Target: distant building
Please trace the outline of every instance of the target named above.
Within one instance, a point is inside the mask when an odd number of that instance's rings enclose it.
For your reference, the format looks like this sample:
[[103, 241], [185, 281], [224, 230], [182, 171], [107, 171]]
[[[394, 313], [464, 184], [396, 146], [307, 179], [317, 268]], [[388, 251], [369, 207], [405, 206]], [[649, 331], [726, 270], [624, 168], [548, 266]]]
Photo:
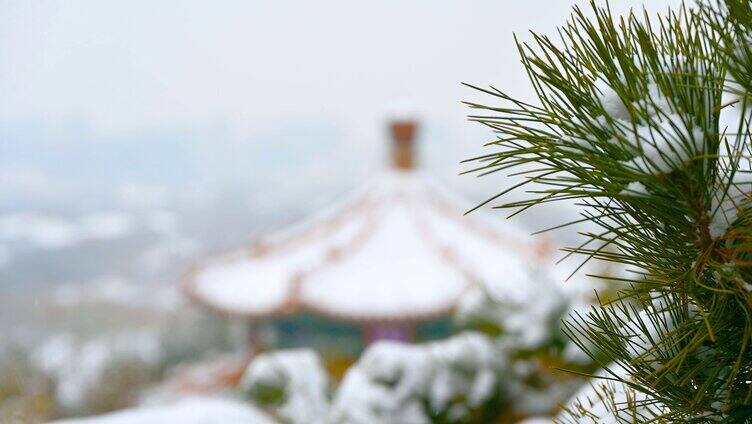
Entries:
[[491, 217], [481, 211], [463, 215], [472, 205], [433, 185], [416, 170], [414, 150], [416, 122], [409, 120], [391, 121], [392, 147], [391, 166], [383, 175], [345, 200], [292, 227], [253, 241], [248, 248], [206, 261], [189, 274], [184, 286], [186, 293], [194, 300], [219, 312], [248, 318], [250, 337], [255, 349], [313, 347], [331, 361], [351, 361], [371, 341], [382, 339], [419, 341], [446, 337], [451, 331], [450, 316], [460, 296], [470, 287], [482, 281], [503, 282], [511, 287], [522, 282], [531, 262], [541, 260], [541, 245], [535, 245], [526, 234], [497, 216]]

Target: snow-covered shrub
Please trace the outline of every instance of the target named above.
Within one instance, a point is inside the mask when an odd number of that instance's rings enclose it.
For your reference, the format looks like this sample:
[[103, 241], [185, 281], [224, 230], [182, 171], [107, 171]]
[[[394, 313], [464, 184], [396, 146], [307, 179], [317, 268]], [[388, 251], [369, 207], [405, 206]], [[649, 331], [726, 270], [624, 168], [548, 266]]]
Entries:
[[333, 423], [341, 424], [350, 423], [354, 424], [402, 422], [427, 423], [428, 419], [422, 407], [421, 399], [425, 399], [431, 365], [420, 347], [399, 342], [384, 341], [373, 344], [364, 352], [359, 361], [348, 370], [336, 393], [328, 419]]
[[54, 416], [54, 400], [52, 395], [53, 381], [36, 370], [32, 364], [26, 350], [19, 346], [1, 346], [0, 351], [0, 423], [29, 422], [45, 422]]
[[392, 423], [396, 422], [425, 423], [481, 422], [498, 413], [496, 407], [501, 398], [504, 362], [491, 338], [480, 333], [464, 332], [445, 340], [417, 345], [388, 341], [377, 342], [369, 347], [358, 362], [348, 371], [335, 397], [330, 414], [330, 421], [334, 423]]
[[552, 275], [539, 269], [532, 269], [527, 274], [518, 277], [514, 284], [485, 284], [470, 291], [460, 300], [455, 319], [459, 327], [482, 332], [493, 338], [498, 347], [499, 356], [508, 363], [505, 385], [507, 403], [503, 406], [506, 412], [519, 416], [528, 416], [536, 414], [550, 414], [584, 382], [580, 379], [563, 373], [555, 374], [554, 367], [582, 370], [583, 365], [589, 368], [582, 371], [590, 371], [590, 360], [578, 347], [567, 340], [561, 329], [561, 321], [572, 307], [573, 296], [562, 290]]
[[292, 424], [323, 423], [329, 408], [328, 392], [330, 382], [319, 355], [315, 351], [308, 349], [293, 349], [261, 354], [250, 363], [240, 383], [240, 388], [249, 394], [256, 403], [274, 410], [284, 421]]
[[158, 333], [149, 331], [140, 331], [84, 340], [80, 340], [69, 334], [60, 334], [47, 340], [30, 353], [30, 360], [35, 369], [45, 375], [53, 381], [55, 401], [63, 414], [76, 414], [104, 412], [127, 406], [134, 401], [140, 389], [158, 377], [161, 358], [161, 349]]
[[502, 336], [499, 341], [515, 351], [534, 351], [544, 346], [564, 339], [560, 329], [560, 321], [572, 300], [558, 286], [551, 275], [539, 269], [531, 269], [528, 274], [516, 278], [513, 285], [488, 283], [480, 285], [467, 293], [461, 300], [457, 309], [455, 320], [460, 327], [481, 331], [490, 335]]
[[440, 418], [439, 422], [482, 422], [497, 414], [502, 395], [503, 378], [506, 368], [506, 362], [495, 342], [483, 334], [470, 332], [463, 332], [443, 341], [430, 344], [426, 347], [436, 366], [430, 382], [428, 403], [430, 417]]

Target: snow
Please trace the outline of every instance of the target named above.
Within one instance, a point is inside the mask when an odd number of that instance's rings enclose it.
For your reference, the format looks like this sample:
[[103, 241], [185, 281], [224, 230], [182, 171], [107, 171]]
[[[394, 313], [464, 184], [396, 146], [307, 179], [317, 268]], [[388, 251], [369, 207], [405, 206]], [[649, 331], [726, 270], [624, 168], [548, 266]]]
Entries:
[[120, 304], [128, 304], [131, 300], [135, 300], [143, 294], [136, 285], [132, 284], [122, 277], [115, 275], [105, 275], [97, 278], [87, 284], [62, 284], [55, 288], [54, 295], [54, 300], [56, 304], [63, 306], [71, 306], [86, 301], [101, 301]]
[[[585, 365], [590, 364], [592, 360], [585, 350], [573, 342], [569, 342], [562, 353], [562, 356], [565, 361], [571, 363]], [[566, 314], [566, 317], [575, 316], [579, 315], [584, 316], [591, 311], [592, 305], [593, 304], [579, 301], [571, 305]], [[581, 343], [584, 343], [586, 348], [591, 351], [594, 351], [595, 346], [587, 340], [581, 339]]]
[[741, 209], [749, 206], [750, 197], [752, 192], [752, 176], [746, 173], [735, 173], [732, 183], [724, 182], [719, 183], [712, 197], [710, 209], [711, 219], [709, 227], [711, 237], [716, 239], [724, 235], [736, 219]]
[[[601, 371], [592, 382], [586, 385], [565, 404], [566, 409], [573, 412], [574, 416], [565, 410], [560, 413], [558, 417], [567, 422], [576, 417], [578, 424], [619, 424], [629, 422], [647, 422], [664, 408], [661, 404], [651, 399], [646, 395], [635, 391], [622, 383], [596, 378], [607, 376], [606, 371]], [[608, 367], [622, 377], [626, 372], [619, 367], [613, 364]], [[632, 410], [627, 407], [628, 403], [635, 408]]]
[[[576, 413], [579, 423], [603, 423], [607, 424], [627, 422], [640, 422], [647, 421], [657, 413], [661, 412], [664, 406], [647, 395], [632, 389], [622, 383], [613, 381], [613, 377], [628, 378], [629, 371], [617, 363], [611, 363], [606, 370], [601, 370], [593, 381], [582, 389], [566, 404], [566, 408]], [[618, 331], [621, 335], [629, 337], [629, 342], [624, 345], [631, 358], [639, 358], [649, 364], [654, 361], [651, 365], [657, 369], [660, 367], [660, 361], [652, 351], [653, 347], [674, 330], [677, 324], [665, 305], [670, 300], [654, 297], [650, 315], [646, 310], [638, 311], [638, 317], [623, 317], [624, 324]], [[670, 343], [661, 349], [671, 356]], [[596, 377], [606, 377], [610, 380], [599, 379]], [[699, 350], [694, 354], [703, 355]], [[629, 403], [633, 409], [626, 408]], [[569, 418], [566, 412], [561, 413]]]
[[550, 417], [532, 417], [521, 421], [519, 421], [515, 424], [552, 424], [554, 420]]
[[627, 196], [632, 196], [636, 197], [645, 196], [648, 194], [647, 188], [642, 183], [637, 181], [632, 181], [627, 186], [620, 194]]
[[463, 326], [476, 321], [491, 323], [503, 331], [505, 343], [517, 349], [533, 349], [547, 342], [552, 333], [552, 329], [557, 327], [558, 321], [572, 299], [558, 287], [562, 282], [545, 270], [533, 269], [517, 269], [518, 274], [509, 276], [500, 282], [490, 281], [479, 287], [475, 288], [464, 296], [458, 305], [456, 314], [458, 322]]
[[394, 422], [401, 422], [419, 424], [428, 424], [429, 421], [417, 399], [408, 399], [400, 404], [388, 386], [381, 384], [376, 384], [368, 377], [364, 371], [358, 368], [351, 368], [345, 376], [339, 388], [329, 416], [329, 422], [339, 424], [388, 424]]
[[[500, 357], [498, 347], [487, 337], [479, 333], [464, 332], [443, 341], [428, 344], [429, 353], [438, 365], [430, 384], [431, 404], [435, 409], [444, 409], [451, 399], [457, 396], [466, 395], [468, 406], [477, 407], [487, 400], [491, 398], [498, 383], [498, 374], [505, 361]], [[468, 379], [467, 375], [475, 375]]]
[[181, 261], [183, 260], [196, 257], [202, 250], [202, 246], [199, 242], [192, 238], [175, 234], [167, 237], [144, 249], [138, 257], [139, 264], [139, 268], [152, 272], [157, 273], [167, 265], [177, 263], [185, 263]]
[[[749, 109], [738, 106], [731, 106], [723, 109], [720, 114], [719, 121], [719, 128], [726, 133], [726, 141], [728, 145], [722, 143], [719, 149], [716, 167], [718, 176], [714, 189], [711, 193], [711, 204], [708, 212], [711, 219], [709, 227], [711, 237], [716, 239], [724, 235], [736, 219], [741, 209], [749, 207], [752, 194], [752, 164], [746, 155], [746, 151], [749, 147], [749, 139], [743, 134], [738, 135], [737, 132], [744, 129], [749, 118]], [[729, 103], [736, 98], [726, 90], [722, 103]], [[727, 81], [725, 89], [730, 90], [737, 84], [732, 81]], [[729, 171], [733, 166], [736, 170], [732, 178], [729, 174]]]
[[[203, 298], [204, 302], [232, 311], [242, 312], [248, 310], [259, 313], [273, 310], [282, 305], [286, 300], [291, 287], [289, 280], [290, 274], [277, 264], [258, 264], [239, 257], [235, 260], [215, 265], [210, 265], [196, 277], [195, 294]], [[268, 284], [253, 284], [253, 280], [259, 275], [263, 275]]]
[[631, 146], [638, 151], [637, 156], [629, 161], [623, 162], [626, 166], [642, 173], [653, 175], [665, 174], [681, 168], [688, 161], [704, 151], [704, 133], [702, 129], [692, 122], [692, 117], [688, 115], [684, 116], [668, 111], [659, 110], [652, 116], [650, 124], [636, 124], [632, 130], [628, 130], [626, 136]]
[[11, 213], [0, 215], [0, 241], [25, 242], [44, 249], [57, 249], [69, 247], [85, 241], [118, 239], [130, 235], [134, 228], [131, 216], [122, 212], [114, 211], [102, 211], [84, 215], [78, 218], [66, 218], [44, 214], [34, 213]]
[[623, 163], [628, 167], [646, 174], [655, 175], [665, 174], [681, 168], [686, 162], [704, 151], [704, 130], [694, 123], [694, 118], [688, 114], [680, 115], [672, 106], [657, 84], [649, 81], [647, 96], [637, 102], [642, 110], [647, 110], [649, 123], [636, 123], [632, 130], [632, 123], [627, 120], [627, 137], [632, 147], [638, 150], [637, 156], [631, 160]]
[[[252, 249], [238, 251], [210, 261], [197, 272], [190, 286], [194, 295], [210, 305], [233, 312], [242, 313], [261, 314], [276, 310], [289, 303], [296, 294], [294, 288], [296, 282], [302, 275], [327, 259], [327, 255], [336, 247], [357, 236], [362, 231], [364, 216], [351, 213], [337, 221], [330, 210], [317, 216], [318, 220], [310, 220], [271, 235], [256, 242]], [[261, 250], [257, 254], [253, 250]]]
[[0, 216], [0, 240], [11, 241], [26, 241], [42, 248], [54, 249], [69, 246], [77, 242], [79, 238], [75, 225], [60, 218], [40, 214], [22, 213], [12, 213]]
[[292, 306], [355, 319], [374, 319], [397, 316], [417, 318], [450, 311], [468, 287], [481, 280], [502, 280], [509, 286], [515, 286], [524, 272], [519, 271], [520, 264], [536, 260], [533, 246], [522, 241], [526, 238], [518, 229], [508, 224], [482, 222], [481, 211], [466, 217], [462, 213], [471, 207], [455, 200], [431, 186], [418, 174], [410, 172], [389, 172], [354, 196], [303, 223], [261, 239], [246, 250], [242, 250], [208, 262], [196, 272], [187, 286], [191, 295], [208, 304], [226, 311], [255, 315], [268, 313]]
[[260, 386], [281, 389], [285, 397], [277, 411], [286, 421], [292, 424], [302, 424], [319, 422], [326, 416], [329, 406], [327, 393], [330, 382], [327, 374], [323, 367], [321, 359], [315, 351], [308, 349], [294, 349], [262, 354], [254, 359], [246, 371], [241, 381], [240, 386], [243, 390], [253, 392], [254, 388]]
[[96, 304], [102, 302], [115, 305], [121, 305], [129, 307], [141, 307], [159, 310], [173, 310], [182, 303], [183, 299], [179, 294], [177, 288], [172, 285], [142, 284], [137, 284], [119, 275], [102, 275], [83, 283], [62, 283], [55, 287], [52, 294], [52, 301], [56, 306], [73, 307], [83, 304]]
[[[612, 87], [601, 77], [597, 77], [595, 84], [595, 91], [606, 115], [613, 119], [616, 124], [607, 126], [605, 121], [600, 123], [612, 130], [622, 133], [630, 148], [635, 152], [635, 157], [631, 160], [623, 162], [625, 166], [639, 172], [651, 175], [667, 174], [684, 166], [686, 162], [704, 151], [704, 130], [694, 123], [694, 118], [690, 115], [677, 113], [654, 80], [648, 82], [645, 97], [634, 102], [634, 106], [648, 113], [647, 122], [633, 122], [628, 106]], [[567, 137], [562, 140], [580, 146], [584, 140], [571, 137]], [[618, 140], [614, 139], [613, 142], [619, 144]], [[672, 69], [676, 63], [671, 62]]]
[[275, 421], [251, 405], [235, 400], [219, 398], [199, 397], [185, 399], [169, 405], [130, 409], [94, 417], [59, 421], [54, 424], [164, 424], [169, 423], [192, 424], [273, 424]]
[[700, 127], [688, 121], [691, 117], [683, 117], [676, 113], [667, 113], [654, 120], [651, 125], [636, 125], [634, 131], [627, 135], [633, 137], [630, 141], [632, 145], [640, 150], [640, 154], [633, 159], [623, 163], [628, 167], [646, 174], [655, 175], [665, 174], [681, 168], [686, 162], [703, 151], [704, 133]]
[[347, 252], [342, 259], [311, 274], [301, 292], [304, 302], [335, 314], [349, 316], [359, 316], [364, 312], [373, 317], [386, 317], [403, 314], [407, 311], [417, 315], [428, 315], [437, 311], [450, 309], [468, 284], [461, 271], [443, 259], [439, 252], [435, 250], [415, 228], [422, 223], [411, 204], [386, 205], [368, 213], [375, 217], [373, 224], [364, 229], [367, 239], [360, 243], [356, 239], [351, 246], [344, 246], [343, 250]]
[[605, 80], [603, 76], [599, 76], [596, 80], [594, 84], [598, 99], [606, 113], [614, 119], [621, 119], [627, 121], [631, 119], [631, 115], [628, 107], [618, 94]]
[[451, 262], [475, 281], [493, 282], [508, 288], [519, 288], [528, 265], [539, 261], [534, 252], [535, 246], [527, 241], [530, 237], [515, 227], [499, 225], [499, 218], [491, 219], [486, 215], [477, 211], [467, 216], [462, 216], [461, 211], [469, 209], [470, 205], [465, 208], [459, 207], [460, 201], [447, 201], [436, 209], [429, 209], [419, 217], [431, 242], [447, 250], [450, 255]]
[[[639, 109], [647, 112], [649, 123], [632, 123], [627, 106], [613, 89], [599, 76], [595, 83], [596, 92], [605, 112], [617, 122], [609, 129], [621, 132], [627, 140], [629, 148], [635, 151], [635, 158], [622, 163], [634, 171], [655, 176], [669, 173], [682, 167], [691, 159], [701, 155], [705, 150], [704, 141], [705, 137], [704, 130], [697, 125], [691, 115], [678, 113], [654, 81], [648, 81], [646, 96], [634, 103]], [[744, 174], [736, 174], [727, 193], [723, 193], [730, 182], [723, 170], [729, 167], [730, 158], [736, 157], [736, 152], [729, 152], [722, 144], [718, 162], [720, 176], [716, 191], [712, 195], [710, 233], [713, 239], [721, 237], [736, 218], [743, 202], [749, 199], [749, 194], [752, 190], [752, 179]], [[725, 131], [733, 145], [735, 134], [743, 117], [738, 108], [728, 107], [721, 111], [719, 125], [721, 131]], [[638, 182], [632, 182], [621, 194], [629, 196], [639, 196], [647, 194], [644, 186]], [[667, 70], [673, 71], [677, 66], [684, 66], [686, 60], [680, 56], [669, 56], [664, 60]], [[587, 141], [566, 135], [562, 140], [565, 144], [580, 146]], [[739, 84], [728, 80], [725, 88], [732, 91]], [[723, 102], [728, 103], [736, 95], [725, 93]], [[581, 122], [574, 123], [583, 126]]]
[[[653, 305], [650, 310], [643, 309], [638, 312], [636, 317], [632, 314], [628, 317], [623, 317], [624, 325], [617, 331], [624, 337], [629, 340], [624, 347], [632, 358], [639, 358], [647, 363], [655, 362], [651, 366], [658, 368], [660, 364], [653, 351], [656, 346], [676, 328], [677, 323], [666, 304], [671, 300], [665, 298], [657, 297], [652, 300]], [[660, 351], [668, 351], [670, 356], [672, 344], [660, 344]]]
[[[458, 306], [456, 320], [460, 326], [467, 328], [481, 328], [493, 333], [497, 331], [501, 334], [495, 340], [497, 355], [492, 359], [503, 363], [509, 361], [503, 380], [504, 393], [514, 400], [513, 410], [525, 416], [550, 413], [563, 400], [568, 398], [582, 382], [578, 379], [558, 380], [548, 374], [548, 367], [536, 353], [550, 349], [554, 342], [561, 340], [560, 321], [576, 305], [580, 309], [584, 299], [578, 298], [576, 291], [563, 291], [562, 279], [545, 267], [525, 270], [525, 278], [518, 280], [517, 286], [501, 285], [486, 283], [483, 287], [474, 289], [463, 297]], [[569, 363], [589, 364], [591, 360], [575, 343], [566, 343], [562, 359]], [[472, 403], [473, 390], [468, 390], [468, 400]], [[481, 362], [477, 358], [471, 361]]]
[[420, 347], [396, 341], [383, 341], [374, 344], [366, 350], [358, 362], [358, 366], [370, 380], [386, 383], [388, 385], [395, 384], [393, 394], [398, 403], [411, 395], [424, 392], [426, 388], [431, 366], [425, 358], [425, 352]]
[[420, 407], [418, 399], [410, 398], [414, 391], [422, 388], [426, 364], [419, 361], [418, 352], [405, 345], [388, 342], [379, 342], [372, 345], [357, 364], [349, 369], [338, 389], [330, 414], [330, 421], [335, 423], [374, 424], [396, 422], [401, 419], [406, 422], [424, 423], [428, 421]]

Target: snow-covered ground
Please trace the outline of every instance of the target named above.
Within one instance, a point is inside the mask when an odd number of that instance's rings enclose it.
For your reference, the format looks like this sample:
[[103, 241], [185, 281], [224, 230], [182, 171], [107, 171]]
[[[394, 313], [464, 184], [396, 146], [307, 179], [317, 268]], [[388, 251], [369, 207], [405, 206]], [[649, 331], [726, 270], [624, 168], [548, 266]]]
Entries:
[[276, 423], [270, 417], [248, 403], [226, 398], [198, 397], [185, 399], [169, 405], [129, 409], [99, 416], [53, 422], [56, 424], [167, 424], [171, 423], [182, 424], [269, 424]]

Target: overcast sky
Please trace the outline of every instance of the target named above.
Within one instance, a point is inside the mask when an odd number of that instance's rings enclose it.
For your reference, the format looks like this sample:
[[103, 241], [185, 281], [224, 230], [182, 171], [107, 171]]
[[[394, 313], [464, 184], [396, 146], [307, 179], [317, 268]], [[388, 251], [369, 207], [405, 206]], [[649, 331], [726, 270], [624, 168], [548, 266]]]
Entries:
[[[334, 119], [355, 135], [371, 137], [387, 105], [396, 98], [411, 98], [426, 115], [458, 125], [464, 113], [457, 101], [469, 95], [459, 82], [493, 83], [524, 95], [528, 92], [511, 36], [532, 29], [549, 33], [566, 18], [572, 2], [560, 0], [410, 1], [392, 0], [357, 2], [344, 0], [252, 1], [136, 1], [21, 0], [0, 2], [0, 118], [77, 116], [88, 120], [94, 128], [105, 130], [150, 126], [166, 126], [226, 122], [240, 130], [261, 120], [292, 120], [303, 117]], [[617, 12], [641, 5], [642, 1], [612, 1]], [[650, 0], [649, 8], [657, 11], [676, 1]]]
[[[461, 100], [479, 97], [460, 82], [497, 86], [515, 96], [532, 97], [532, 91], [519, 61], [512, 33], [526, 41], [529, 29], [553, 35], [570, 13], [573, 0], [388, 0], [366, 1], [338, 0], [121, 0], [0, 0], [0, 217], [18, 212], [72, 214], [119, 208], [186, 210], [186, 226], [200, 234], [235, 234], [245, 224], [262, 225], [251, 217], [279, 217], [290, 211], [304, 213], [328, 203], [384, 166], [387, 148], [384, 121], [394, 101], [409, 99], [422, 119], [419, 163], [433, 177], [477, 201], [491, 196], [514, 181], [501, 174], [479, 180], [457, 177], [461, 160], [476, 155], [492, 136], [481, 126], [467, 123]], [[557, 204], [530, 210], [515, 220], [535, 231], [577, 217], [575, 208]], [[610, 7], [617, 14], [642, 6], [643, 1], [613, 0]], [[650, 0], [648, 7], [656, 13], [679, 0]], [[38, 269], [38, 257], [29, 255], [28, 270]], [[79, 263], [108, 263], [87, 258]], [[569, 232], [560, 237], [569, 244]]]
[[[312, 186], [311, 175], [334, 180], [383, 163], [384, 119], [395, 100], [410, 99], [424, 120], [423, 151], [427, 163], [444, 162], [447, 179], [454, 181], [461, 160], [479, 151], [488, 134], [479, 126], [465, 122], [466, 109], [458, 102], [477, 96], [459, 82], [498, 86], [514, 95], [529, 97], [532, 93], [518, 59], [512, 33], [526, 40], [529, 29], [550, 34], [565, 21], [574, 2], [562, 0], [484, 0], [466, 1], [408, 0], [352, 1], [348, 0], [210, 1], [0, 0], [0, 139], [0, 194], [35, 189], [60, 195], [62, 182], [78, 178], [80, 186], [121, 184], [130, 178], [158, 184], [182, 180], [195, 187], [202, 175], [222, 181], [276, 173], [278, 181], [296, 178]], [[641, 1], [613, 0], [611, 5], [615, 14], [642, 7]], [[675, 0], [650, 0], [648, 8], [659, 12]], [[255, 147], [227, 147], [230, 139]], [[121, 147], [106, 151], [108, 143]], [[375, 145], [383, 150], [373, 155]]]

